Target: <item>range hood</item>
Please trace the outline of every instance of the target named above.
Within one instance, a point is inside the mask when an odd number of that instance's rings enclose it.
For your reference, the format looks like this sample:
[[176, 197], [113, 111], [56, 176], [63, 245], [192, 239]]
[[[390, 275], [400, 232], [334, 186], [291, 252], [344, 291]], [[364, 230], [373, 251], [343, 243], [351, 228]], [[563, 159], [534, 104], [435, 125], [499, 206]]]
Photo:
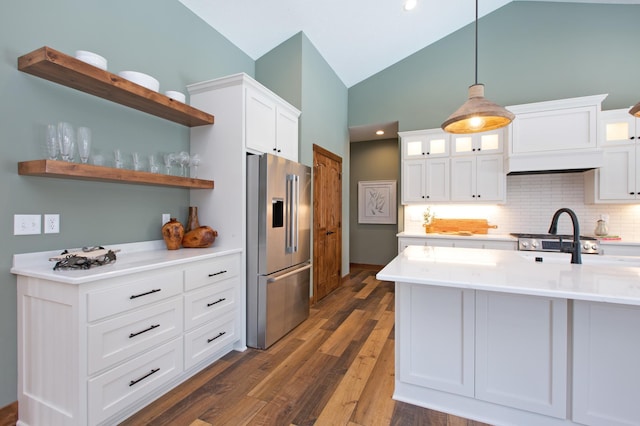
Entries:
[[603, 150], [570, 151], [556, 151], [548, 153], [542, 153], [512, 156], [508, 157], [505, 161], [505, 167], [508, 175], [537, 174], [563, 173], [582, 172], [602, 167], [604, 160]]

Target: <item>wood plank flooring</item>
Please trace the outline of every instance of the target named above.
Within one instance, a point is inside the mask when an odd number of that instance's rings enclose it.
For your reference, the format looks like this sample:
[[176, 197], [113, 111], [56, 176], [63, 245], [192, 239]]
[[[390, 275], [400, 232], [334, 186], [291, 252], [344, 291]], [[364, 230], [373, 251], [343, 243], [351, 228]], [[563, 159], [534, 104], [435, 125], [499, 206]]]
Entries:
[[176, 425], [195, 426], [228, 425], [294, 425], [298, 426], [325, 425], [367, 426], [384, 425], [483, 426], [481, 423], [395, 401], [391, 398], [394, 384], [394, 283], [375, 280], [376, 269], [353, 267], [342, 286], [311, 308], [310, 318], [266, 351], [250, 349], [242, 353], [232, 352], [127, 420], [122, 425]]

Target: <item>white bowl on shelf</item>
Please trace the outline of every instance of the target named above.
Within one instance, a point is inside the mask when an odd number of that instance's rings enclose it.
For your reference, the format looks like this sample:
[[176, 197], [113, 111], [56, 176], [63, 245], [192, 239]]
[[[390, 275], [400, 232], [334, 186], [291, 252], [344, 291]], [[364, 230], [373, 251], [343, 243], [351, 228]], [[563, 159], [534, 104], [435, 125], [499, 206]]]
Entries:
[[122, 71], [117, 74], [121, 77], [146, 88], [157, 92], [159, 89], [159, 81], [151, 76], [140, 72], [134, 71]]
[[182, 103], [185, 103], [186, 99], [186, 95], [184, 93], [176, 91], [165, 91], [164, 94], [168, 97], [174, 100], [178, 101]]
[[103, 70], [107, 70], [107, 59], [95, 53], [89, 51], [79, 50], [75, 51], [75, 58], [79, 60], [94, 66]]

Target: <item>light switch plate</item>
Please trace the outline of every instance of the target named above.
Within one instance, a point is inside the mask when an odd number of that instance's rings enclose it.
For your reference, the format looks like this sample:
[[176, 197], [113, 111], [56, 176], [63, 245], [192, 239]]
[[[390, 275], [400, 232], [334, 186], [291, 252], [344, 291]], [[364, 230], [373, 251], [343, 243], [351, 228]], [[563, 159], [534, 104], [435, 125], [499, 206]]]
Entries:
[[41, 234], [41, 215], [31, 215], [16, 214], [14, 217], [14, 235], [32, 235]]

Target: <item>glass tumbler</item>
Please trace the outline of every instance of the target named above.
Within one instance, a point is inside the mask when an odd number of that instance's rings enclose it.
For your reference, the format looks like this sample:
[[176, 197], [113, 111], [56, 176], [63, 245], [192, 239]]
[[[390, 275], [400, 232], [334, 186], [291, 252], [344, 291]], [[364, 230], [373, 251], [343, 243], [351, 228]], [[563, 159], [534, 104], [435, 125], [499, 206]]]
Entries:
[[91, 130], [86, 127], [80, 127], [77, 132], [77, 136], [78, 152], [81, 162], [86, 164], [89, 158], [91, 149]]
[[51, 160], [56, 160], [58, 155], [59, 146], [57, 126], [54, 124], [48, 124], [46, 128], [46, 144], [48, 159]]
[[61, 157], [63, 161], [69, 161], [72, 156], [74, 144], [75, 144], [75, 137], [72, 125], [67, 122], [59, 122], [57, 128], [60, 153]]

